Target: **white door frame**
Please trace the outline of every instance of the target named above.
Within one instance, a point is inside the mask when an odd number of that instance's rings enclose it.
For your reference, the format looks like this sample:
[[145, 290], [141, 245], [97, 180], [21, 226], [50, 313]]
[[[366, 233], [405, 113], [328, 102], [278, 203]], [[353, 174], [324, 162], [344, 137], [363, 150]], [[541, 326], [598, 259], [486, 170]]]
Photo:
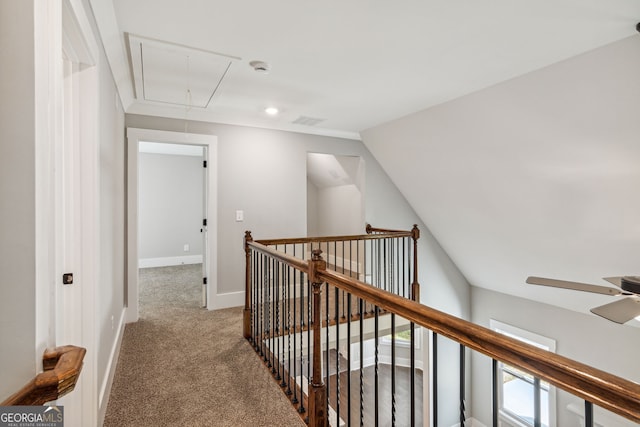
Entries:
[[138, 240], [139, 220], [138, 210], [139, 188], [139, 145], [141, 141], [147, 142], [180, 144], [205, 146], [208, 156], [206, 174], [208, 178], [207, 213], [207, 240], [204, 253], [207, 257], [206, 263], [208, 271], [206, 275], [207, 279], [207, 293], [206, 309], [213, 309], [217, 290], [217, 159], [217, 137], [213, 135], [194, 134], [150, 129], [127, 128], [127, 222], [127, 302], [126, 319], [127, 323], [136, 322], [139, 318], [139, 278], [138, 274], [139, 244]]

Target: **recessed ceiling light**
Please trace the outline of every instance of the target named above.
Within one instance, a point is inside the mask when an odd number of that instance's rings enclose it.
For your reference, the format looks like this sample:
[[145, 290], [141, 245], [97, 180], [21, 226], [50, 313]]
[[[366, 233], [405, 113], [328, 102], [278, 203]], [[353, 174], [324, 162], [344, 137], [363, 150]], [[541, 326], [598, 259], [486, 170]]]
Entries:
[[266, 108], [265, 109], [265, 113], [266, 113], [270, 115], [277, 115], [279, 111], [278, 108], [274, 107], [268, 107]]

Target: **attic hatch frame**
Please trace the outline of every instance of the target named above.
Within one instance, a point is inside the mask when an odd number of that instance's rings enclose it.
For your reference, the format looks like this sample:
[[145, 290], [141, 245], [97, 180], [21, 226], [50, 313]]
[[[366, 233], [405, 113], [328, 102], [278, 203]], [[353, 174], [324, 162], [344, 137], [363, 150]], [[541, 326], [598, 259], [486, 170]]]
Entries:
[[[129, 56], [129, 62], [131, 70], [134, 96], [137, 100], [144, 102], [157, 103], [180, 107], [208, 109], [220, 86], [233, 63], [241, 58], [181, 44], [145, 37], [130, 33], [125, 33]], [[178, 73], [170, 79], [162, 78], [162, 70], [158, 70], [158, 65], [151, 67], [153, 57], [157, 61], [167, 61], [170, 55], [184, 57], [186, 61], [185, 75]], [[149, 94], [148, 84], [155, 80], [155, 85], [164, 88], [176, 86], [175, 93], [183, 83], [186, 94], [166, 94], [162, 96]], [[176, 58], [168, 61], [175, 67]], [[196, 101], [193, 100], [194, 90], [196, 94]], [[198, 75], [203, 76], [200, 80], [196, 79]], [[193, 66], [194, 72], [190, 72]]]

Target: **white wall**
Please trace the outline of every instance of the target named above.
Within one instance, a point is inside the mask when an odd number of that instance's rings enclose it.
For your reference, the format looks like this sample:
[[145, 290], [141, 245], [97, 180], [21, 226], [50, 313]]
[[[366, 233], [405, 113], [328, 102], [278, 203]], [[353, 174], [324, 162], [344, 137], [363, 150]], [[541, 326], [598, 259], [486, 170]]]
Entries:
[[119, 345], [123, 333], [125, 301], [125, 258], [126, 254], [125, 229], [125, 151], [124, 112], [120, 100], [116, 93], [114, 81], [102, 49], [98, 63], [100, 83], [99, 107], [100, 181], [100, 195], [99, 199], [100, 223], [99, 250], [100, 260], [99, 273], [100, 281], [97, 291], [98, 320], [97, 389], [98, 407], [100, 421], [104, 415], [112, 379], [117, 360]]
[[[203, 237], [201, 232], [203, 215], [203, 158], [195, 156], [139, 153], [139, 257], [142, 265], [151, 260], [165, 261], [160, 265], [175, 265], [184, 262], [184, 257], [202, 257]], [[189, 251], [184, 251], [184, 244], [189, 245]]]
[[316, 227], [317, 235], [322, 235], [326, 236], [335, 235], [345, 235], [362, 234], [364, 226], [364, 222], [362, 216], [362, 196], [358, 188], [354, 184], [328, 187], [317, 189], [316, 195], [317, 199], [315, 203], [317, 211], [316, 215], [317, 223]]
[[0, 366], [0, 402], [15, 392], [34, 376], [38, 368], [35, 364], [35, 317], [36, 262], [35, 169], [35, 140], [34, 5], [32, 1], [16, 0], [0, 1], [0, 53], [2, 57], [0, 85], [0, 171], [0, 268], [3, 278], [0, 287]]
[[[556, 353], [635, 382], [640, 382], [640, 365], [638, 365], [638, 351], [640, 347], [640, 329], [634, 327], [615, 324], [597, 316], [584, 314], [472, 286], [472, 321], [489, 328], [489, 319], [494, 319], [543, 336], [556, 340]], [[491, 425], [491, 360], [487, 357], [475, 354], [472, 358], [472, 374], [471, 385], [472, 401], [471, 414], [485, 425]], [[577, 426], [577, 417], [566, 409], [568, 403], [575, 402], [582, 408], [584, 402], [565, 393], [558, 393], [557, 406], [557, 426], [562, 427]], [[627, 426], [636, 425], [628, 422]]]
[[318, 188], [311, 180], [307, 180], [307, 236], [319, 236], [320, 232], [318, 226], [319, 217], [318, 214]]
[[[188, 122], [189, 132], [216, 135], [218, 139], [218, 213], [219, 247], [218, 262], [219, 268], [218, 279], [219, 293], [244, 291], [244, 253], [241, 240], [245, 230], [252, 230], [254, 239], [305, 236], [307, 231], [307, 193], [306, 160], [307, 151], [363, 157], [366, 167], [365, 220], [373, 225], [399, 229], [409, 229], [414, 223], [422, 227], [419, 252], [421, 279], [425, 301], [436, 301], [459, 315], [469, 315], [469, 297], [467, 293], [467, 283], [450, 260], [420, 221], [406, 201], [362, 143], [358, 141], [246, 127], [198, 122]], [[126, 115], [126, 125], [130, 127], [177, 131], [184, 131], [185, 121], [136, 115]], [[236, 209], [244, 209], [245, 222], [235, 222]]]

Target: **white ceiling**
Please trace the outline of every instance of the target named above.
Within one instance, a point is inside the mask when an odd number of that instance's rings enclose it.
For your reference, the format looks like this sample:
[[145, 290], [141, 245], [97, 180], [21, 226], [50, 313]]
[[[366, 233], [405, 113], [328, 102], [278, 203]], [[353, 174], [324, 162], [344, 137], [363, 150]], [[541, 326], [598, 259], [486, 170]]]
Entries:
[[[402, 2], [375, 0], [328, 1], [312, 3], [291, 0], [222, 2], [213, 0], [90, 0], [126, 113], [237, 124], [359, 139], [362, 131], [365, 143], [471, 284], [587, 312], [590, 307], [607, 302], [587, 294], [578, 296], [565, 291], [527, 287], [523, 281], [530, 274], [596, 283], [599, 276], [637, 273], [639, 199], [636, 190], [638, 179], [638, 81], [635, 27], [640, 18], [640, 0], [406, 0]], [[151, 43], [159, 57], [155, 76], [165, 82], [155, 86], [154, 101], [140, 96], [138, 60], [132, 37]], [[191, 59], [194, 51], [227, 58], [229, 67], [223, 74], [201, 72]], [[256, 59], [270, 63], [269, 74], [257, 73], [249, 64]], [[266, 106], [277, 106], [281, 114], [271, 117], [263, 112]]]
[[[222, 2], [213, 0], [191, 0], [185, 3], [172, 0], [90, 0], [126, 112], [299, 131], [358, 139], [360, 131], [501, 82], [634, 34], [636, 21], [640, 20], [640, 1], [634, 0], [457, 0], [452, 1], [412, 0], [397, 2], [378, 0], [327, 1], [310, 4], [296, 0]], [[127, 37], [127, 33], [150, 42], [149, 59], [159, 57], [153, 64], [157, 79], [153, 95], [145, 99], [135, 85], [140, 73], [140, 53]], [[220, 72], [202, 73], [192, 55], [190, 67], [185, 65], [185, 51], [214, 53], [228, 57], [229, 70], [221, 77]], [[254, 60], [266, 61], [271, 67], [269, 74], [256, 73], [248, 63]], [[276, 106], [281, 112], [275, 118], [263, 112], [266, 106]], [[183, 49], [173, 61], [167, 51], [171, 46]], [[204, 99], [196, 98], [193, 93], [197, 85], [201, 85]], [[295, 124], [301, 118], [318, 124]]]

